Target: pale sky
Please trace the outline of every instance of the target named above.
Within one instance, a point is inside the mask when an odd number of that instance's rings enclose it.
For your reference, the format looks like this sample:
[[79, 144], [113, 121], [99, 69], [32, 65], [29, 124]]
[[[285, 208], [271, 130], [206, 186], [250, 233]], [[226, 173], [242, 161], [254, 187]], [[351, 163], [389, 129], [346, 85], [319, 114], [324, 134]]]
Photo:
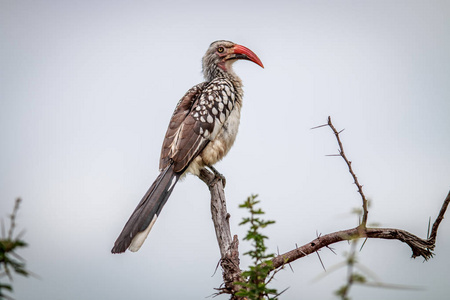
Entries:
[[[243, 79], [245, 95], [240, 130], [233, 150], [216, 166], [227, 178], [226, 191], [232, 232], [239, 235], [241, 254], [250, 248], [243, 240], [246, 228], [237, 226], [246, 212], [237, 208], [250, 194], [259, 193], [266, 219], [277, 220], [264, 233], [270, 236], [268, 244], [270, 252], [286, 252], [315, 238], [317, 232], [324, 234], [356, 226], [356, 218], [349, 212], [362, 204], [342, 159], [325, 155], [337, 153], [337, 144], [329, 128], [309, 130], [326, 122], [327, 115], [342, 132], [344, 146], [368, 197], [372, 200], [368, 222], [404, 229], [425, 239], [429, 216], [434, 220], [450, 187], [450, 5], [448, 1], [30, 1], [0, 1], [0, 216], [6, 219], [17, 196], [24, 198], [17, 221], [30, 247], [19, 253], [39, 279], [15, 276], [13, 297], [20, 300], [43, 299], [61, 300], [118, 299], [206, 299], [222, 281], [220, 270], [213, 274], [220, 257], [210, 213], [208, 187], [191, 175], [177, 185], [140, 252], [112, 255], [109, 251], [129, 216], [158, 173], [160, 147], [174, 106], [189, 88], [202, 81], [201, 59], [210, 43], [223, 38], [253, 49], [265, 65], [265, 70], [245, 60], [235, 63], [235, 72]], [[412, 291], [355, 287], [350, 294], [353, 299], [445, 299], [450, 292], [450, 216], [443, 221], [438, 235], [436, 255], [430, 262], [412, 258], [410, 248], [397, 241], [368, 240], [359, 256], [359, 261], [384, 282], [422, 288]], [[337, 299], [333, 294], [345, 281], [345, 268], [314, 281], [324, 272], [316, 254], [293, 263], [294, 274], [289, 268], [279, 273], [273, 286], [281, 290], [290, 287], [279, 299]], [[344, 243], [335, 246], [337, 256], [325, 249], [319, 254], [327, 270], [342, 261], [350, 247]], [[241, 256], [242, 269], [250, 260]]]

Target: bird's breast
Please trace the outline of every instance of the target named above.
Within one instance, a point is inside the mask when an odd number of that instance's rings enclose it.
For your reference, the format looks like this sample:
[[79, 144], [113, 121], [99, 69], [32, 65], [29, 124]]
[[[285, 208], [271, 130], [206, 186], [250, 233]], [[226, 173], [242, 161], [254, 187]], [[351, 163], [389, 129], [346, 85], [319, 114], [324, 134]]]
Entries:
[[233, 145], [237, 135], [240, 121], [240, 105], [236, 105], [224, 123], [218, 131], [218, 132], [214, 139], [210, 141], [200, 154], [196, 157], [188, 167], [187, 172], [197, 175], [199, 174], [201, 169], [205, 166], [211, 166], [218, 162], [226, 155]]
[[213, 165], [220, 160], [226, 155], [233, 145], [236, 138], [239, 126], [240, 120], [240, 108], [237, 104], [225, 122], [216, 135], [215, 139], [211, 140], [209, 144], [205, 148], [200, 155], [205, 165]]

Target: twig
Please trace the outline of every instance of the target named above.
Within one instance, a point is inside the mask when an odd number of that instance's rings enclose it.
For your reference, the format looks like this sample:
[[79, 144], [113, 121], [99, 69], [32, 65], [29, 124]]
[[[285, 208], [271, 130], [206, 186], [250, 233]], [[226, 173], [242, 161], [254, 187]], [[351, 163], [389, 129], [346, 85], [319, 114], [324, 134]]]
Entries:
[[17, 212], [19, 208], [21, 200], [21, 198], [17, 198], [15, 202], [15, 203], [12, 214], [10, 216], [11, 224], [8, 232], [8, 236], [7, 238], [8, 240], [12, 240], [13, 238], [13, 233], [16, 225], [15, 220], [16, 220]]
[[429, 236], [429, 241], [434, 245], [436, 240], [437, 232], [440, 224], [444, 218], [444, 216], [450, 202], [450, 192], [449, 192], [444, 202], [438, 215], [438, 216], [433, 224], [431, 233]]
[[349, 161], [344, 151], [343, 145], [340, 139], [339, 135], [344, 129], [338, 132], [332, 123], [330, 115], [328, 118], [328, 125], [332, 130], [337, 140], [339, 147], [339, 155], [343, 158], [347, 165], [350, 173], [354, 180], [354, 182], [358, 189], [359, 194], [361, 195], [362, 201], [363, 214], [361, 223], [360, 227], [361, 225], [364, 229], [366, 227], [368, 215], [368, 202], [363, 191], [362, 186], [359, 182], [357, 177], [354, 172], [351, 163], [351, 161]]

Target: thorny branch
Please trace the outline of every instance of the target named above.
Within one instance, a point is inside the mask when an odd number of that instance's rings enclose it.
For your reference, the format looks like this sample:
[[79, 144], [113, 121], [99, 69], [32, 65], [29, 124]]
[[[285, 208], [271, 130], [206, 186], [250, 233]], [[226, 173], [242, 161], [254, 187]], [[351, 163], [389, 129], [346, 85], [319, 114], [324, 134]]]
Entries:
[[[304, 245], [280, 255], [276, 257], [272, 260], [274, 269], [281, 267], [287, 264], [317, 251], [322, 248], [341, 241], [348, 241], [359, 238], [367, 238], [390, 239], [397, 240], [407, 244], [412, 249], [412, 257], [415, 258], [421, 256], [426, 260], [432, 258], [435, 245], [435, 241], [430, 238], [426, 240], [420, 238], [404, 230], [389, 228], [368, 228], [361, 230], [360, 226], [351, 229], [339, 231], [321, 236], [310, 242]], [[450, 201], [450, 191], [442, 207], [447, 206]], [[446, 212], [441, 210], [442, 214]]]
[[[438, 228], [444, 217], [446, 211], [450, 202], [450, 190], [432, 227], [432, 231], [427, 239], [422, 239], [404, 230], [391, 228], [367, 228], [368, 208], [368, 203], [358, 179], [353, 170], [351, 161], [346, 156], [340, 136], [341, 131], [336, 130], [328, 116], [328, 123], [311, 129], [328, 126], [332, 129], [339, 146], [339, 154], [344, 160], [352, 177], [362, 199], [363, 215], [360, 225], [354, 228], [335, 232], [328, 234], [319, 236], [310, 242], [285, 253], [278, 255], [272, 259], [273, 269], [275, 271], [294, 261], [317, 251], [332, 244], [343, 241], [348, 241], [361, 238], [372, 238], [397, 240], [407, 244], [411, 249], [413, 258], [420, 256], [427, 260], [433, 257], [433, 251], [435, 246]], [[231, 294], [232, 300], [241, 299], [234, 294], [240, 289], [235, 283], [242, 280], [241, 271], [239, 266], [238, 240], [236, 235], [231, 238], [231, 232], [229, 224], [229, 215], [226, 210], [226, 201], [224, 193], [222, 181], [212, 173], [206, 170], [202, 170], [200, 177], [208, 186], [211, 194], [211, 210], [217, 238], [221, 254], [221, 259], [220, 264], [223, 270], [224, 286], [219, 289], [219, 293], [224, 293]]]
[[362, 199], [362, 203], [363, 213], [362, 220], [360, 226], [364, 228], [366, 227], [368, 215], [368, 202], [363, 191], [362, 186], [359, 182], [357, 177], [354, 172], [352, 167], [352, 163], [347, 157], [344, 151], [343, 145], [339, 135], [345, 130], [337, 131], [335, 127], [332, 123], [331, 118], [329, 115], [328, 120], [326, 125], [319, 126], [314, 128], [317, 128], [325, 126], [329, 126], [332, 130], [337, 140], [339, 147], [339, 154], [344, 160], [348, 167], [349, 172], [354, 179], [354, 183], [357, 187], [360, 195]]

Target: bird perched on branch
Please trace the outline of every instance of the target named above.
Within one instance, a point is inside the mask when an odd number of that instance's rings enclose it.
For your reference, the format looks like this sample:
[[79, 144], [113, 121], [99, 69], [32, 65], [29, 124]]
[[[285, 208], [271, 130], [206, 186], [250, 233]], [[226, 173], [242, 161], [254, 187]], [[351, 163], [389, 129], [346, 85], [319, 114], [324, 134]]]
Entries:
[[243, 93], [241, 79], [233, 72], [232, 65], [237, 60], [248, 60], [264, 67], [257, 55], [247, 48], [229, 41], [220, 40], [212, 43], [203, 58], [203, 74], [206, 81], [191, 88], [179, 101], [171, 118], [162, 146], [160, 161], [160, 174], [144, 196], [132, 214], [116, 241], [111, 253], [122, 253], [128, 249], [134, 252], [139, 250], [149, 233], [178, 180], [184, 173], [191, 173], [198, 176], [202, 168], [208, 167], [217, 175], [219, 174], [212, 166], [226, 155], [234, 143], [238, 130]]

